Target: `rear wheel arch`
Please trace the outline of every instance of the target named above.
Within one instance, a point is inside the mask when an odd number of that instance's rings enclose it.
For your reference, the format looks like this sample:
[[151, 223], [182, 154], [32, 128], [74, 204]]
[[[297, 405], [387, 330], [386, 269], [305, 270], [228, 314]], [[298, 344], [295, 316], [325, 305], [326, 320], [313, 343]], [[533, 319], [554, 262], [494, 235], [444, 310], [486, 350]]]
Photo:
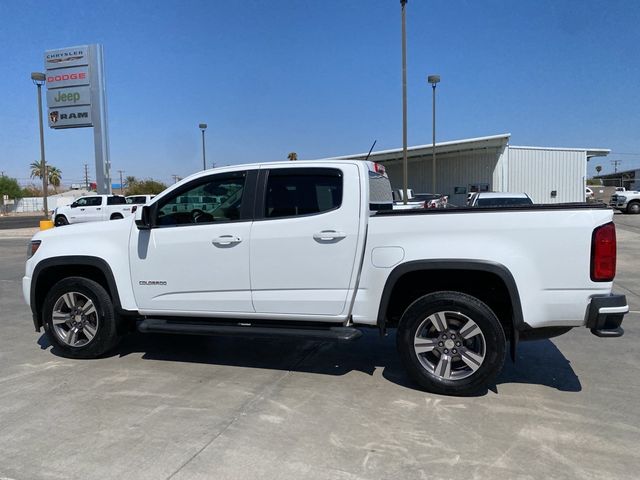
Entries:
[[[498, 316], [511, 343], [511, 355], [514, 359], [520, 330], [526, 327], [524, 321], [518, 288], [511, 272], [502, 264], [482, 260], [440, 259], [438, 260], [422, 260], [407, 262], [396, 266], [388, 276], [380, 302], [377, 320], [378, 327], [383, 333], [388, 325], [393, 325], [411, 303], [423, 295], [443, 290], [456, 291], [474, 296], [488, 305]], [[407, 291], [406, 287], [411, 284], [413, 278], [421, 282]], [[428, 277], [428, 281], [422, 281]], [[477, 283], [481, 280], [482, 284]]]
[[116, 310], [121, 311], [121, 305], [114, 275], [108, 263], [101, 258], [88, 256], [62, 256], [42, 260], [36, 266], [33, 273], [31, 282], [30, 301], [35, 327], [38, 332], [43, 325], [42, 316], [42, 307], [47, 293], [56, 283], [65, 278], [72, 277], [83, 277], [94, 281], [101, 285], [108, 293]]
[[118, 213], [114, 213], [110, 216], [110, 220], [113, 220], [120, 219], [124, 218], [122, 214]]

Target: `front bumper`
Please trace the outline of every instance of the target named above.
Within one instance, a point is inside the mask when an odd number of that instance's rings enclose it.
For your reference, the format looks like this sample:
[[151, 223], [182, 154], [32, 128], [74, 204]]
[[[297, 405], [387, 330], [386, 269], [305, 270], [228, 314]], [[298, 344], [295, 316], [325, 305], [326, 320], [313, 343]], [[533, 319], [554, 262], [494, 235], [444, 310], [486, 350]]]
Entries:
[[608, 296], [598, 297], [592, 297], [588, 310], [586, 326], [591, 329], [592, 334], [601, 337], [619, 337], [623, 335], [624, 331], [620, 326], [622, 322], [624, 315], [629, 312], [629, 307], [627, 303], [625, 295], [620, 295], [612, 294]]

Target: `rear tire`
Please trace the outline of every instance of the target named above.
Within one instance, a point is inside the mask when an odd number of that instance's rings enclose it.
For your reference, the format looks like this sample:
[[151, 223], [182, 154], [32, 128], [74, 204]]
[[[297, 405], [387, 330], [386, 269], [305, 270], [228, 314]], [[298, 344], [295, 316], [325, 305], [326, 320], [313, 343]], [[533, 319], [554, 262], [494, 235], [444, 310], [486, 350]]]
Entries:
[[631, 214], [639, 214], [640, 212], [640, 202], [634, 201], [628, 204], [626, 209], [626, 213]]
[[446, 291], [428, 294], [420, 298], [410, 305], [404, 313], [399, 325], [396, 339], [401, 358], [410, 377], [421, 387], [429, 392], [446, 395], [471, 395], [487, 388], [502, 369], [505, 357], [506, 341], [504, 330], [498, 319], [488, 306], [476, 298], [459, 292]]
[[70, 224], [69, 223], [67, 219], [64, 215], [59, 215], [55, 217], [54, 225], [57, 227], [62, 226]]
[[96, 358], [107, 352], [117, 345], [119, 340], [117, 320], [111, 299], [106, 290], [97, 282], [81, 277], [70, 277], [57, 282], [46, 295], [43, 306], [43, 321], [48, 337], [64, 356], [75, 358]]

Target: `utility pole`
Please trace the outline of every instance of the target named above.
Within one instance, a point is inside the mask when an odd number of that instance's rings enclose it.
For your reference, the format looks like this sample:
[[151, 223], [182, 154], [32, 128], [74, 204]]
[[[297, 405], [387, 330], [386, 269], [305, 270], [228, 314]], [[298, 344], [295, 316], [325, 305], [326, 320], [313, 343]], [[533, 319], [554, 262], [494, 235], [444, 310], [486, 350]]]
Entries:
[[172, 178], [174, 182], [174, 184], [177, 183], [178, 180], [180, 180], [180, 177], [178, 175], [174, 174], [173, 173]]
[[407, 149], [407, 83], [406, 60], [406, 20], [405, 9], [407, 0], [400, 0], [401, 6], [402, 41], [402, 92], [403, 114], [403, 203], [406, 205], [408, 201], [408, 172]]
[[617, 167], [623, 162], [620, 160], [612, 160], [611, 163], [614, 167], [614, 173], [617, 173]]
[[120, 193], [123, 194], [124, 194], [123, 176], [124, 171], [122, 170], [118, 170], [120, 178]]
[[89, 188], [89, 178], [88, 169], [88, 165], [86, 162], [84, 165], [84, 171], [85, 185], [85, 189], [88, 190]]

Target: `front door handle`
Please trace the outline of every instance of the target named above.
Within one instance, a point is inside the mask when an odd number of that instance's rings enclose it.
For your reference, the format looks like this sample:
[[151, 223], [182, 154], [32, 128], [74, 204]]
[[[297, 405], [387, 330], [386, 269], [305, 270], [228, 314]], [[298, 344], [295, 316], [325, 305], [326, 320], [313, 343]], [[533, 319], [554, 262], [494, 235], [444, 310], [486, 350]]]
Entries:
[[101, 210], [101, 208], [99, 207], [97, 208], [95, 209], [97, 210]]
[[239, 236], [231, 235], [223, 235], [213, 239], [212, 242], [214, 245], [225, 246], [231, 246], [239, 243], [243, 240]]
[[326, 241], [339, 240], [345, 238], [346, 234], [343, 232], [332, 230], [323, 230], [313, 235], [313, 238], [318, 241]]

